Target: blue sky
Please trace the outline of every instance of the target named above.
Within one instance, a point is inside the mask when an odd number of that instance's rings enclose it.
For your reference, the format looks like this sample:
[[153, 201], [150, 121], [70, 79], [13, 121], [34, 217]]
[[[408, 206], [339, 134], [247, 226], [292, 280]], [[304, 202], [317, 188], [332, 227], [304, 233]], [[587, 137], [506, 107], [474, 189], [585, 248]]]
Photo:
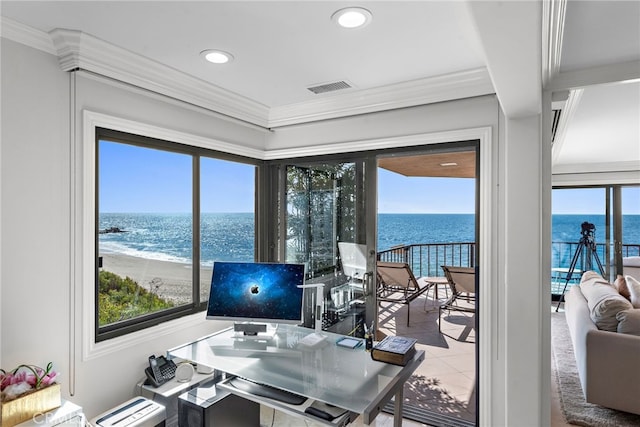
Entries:
[[380, 168], [378, 168], [378, 212], [383, 213], [475, 213], [475, 179], [469, 178], [440, 178], [408, 177]]
[[[191, 156], [143, 148], [122, 144], [101, 144], [100, 189], [100, 211], [105, 212], [186, 212], [191, 210]], [[475, 180], [467, 178], [433, 178], [407, 177], [382, 169], [378, 169], [378, 212], [383, 213], [474, 213]], [[201, 167], [202, 177], [202, 212], [252, 212], [254, 208], [254, 166], [213, 159], [204, 159]], [[557, 214], [604, 214], [604, 189], [565, 190], [554, 190], [552, 197], [552, 213]], [[640, 214], [640, 187], [623, 188], [623, 212], [627, 214]], [[117, 167], [106, 168], [102, 166], [103, 162]]]
[[[591, 188], [587, 189], [559, 189], [553, 190], [552, 197], [552, 212], [555, 214], [605, 214], [606, 194], [605, 190], [601, 188]], [[622, 192], [622, 210], [624, 214], [640, 214], [640, 187], [623, 187]]]

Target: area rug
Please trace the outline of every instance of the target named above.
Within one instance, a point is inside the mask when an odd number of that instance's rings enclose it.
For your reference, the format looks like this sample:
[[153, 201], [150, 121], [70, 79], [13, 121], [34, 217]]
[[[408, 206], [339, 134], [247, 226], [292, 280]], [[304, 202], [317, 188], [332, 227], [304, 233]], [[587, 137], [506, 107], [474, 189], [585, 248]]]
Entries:
[[558, 387], [560, 398], [560, 405], [567, 422], [575, 425], [591, 427], [609, 427], [640, 426], [640, 415], [636, 415], [606, 408], [586, 402], [581, 388], [571, 340], [564, 312], [552, 313], [551, 319], [552, 353], [552, 368]]

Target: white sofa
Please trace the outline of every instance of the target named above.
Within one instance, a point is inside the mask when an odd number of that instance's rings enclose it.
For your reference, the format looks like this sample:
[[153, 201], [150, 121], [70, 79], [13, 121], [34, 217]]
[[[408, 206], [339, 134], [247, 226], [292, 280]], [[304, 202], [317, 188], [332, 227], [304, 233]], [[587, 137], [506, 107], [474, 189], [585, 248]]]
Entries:
[[623, 257], [623, 275], [627, 276], [628, 275], [633, 277], [640, 282], [640, 256], [635, 256], [631, 257]]
[[571, 336], [581, 384], [586, 401], [606, 407], [640, 415], [640, 308], [634, 308], [626, 298], [621, 296], [616, 288], [594, 272], [586, 272], [580, 285], [571, 287], [565, 297], [565, 313]]

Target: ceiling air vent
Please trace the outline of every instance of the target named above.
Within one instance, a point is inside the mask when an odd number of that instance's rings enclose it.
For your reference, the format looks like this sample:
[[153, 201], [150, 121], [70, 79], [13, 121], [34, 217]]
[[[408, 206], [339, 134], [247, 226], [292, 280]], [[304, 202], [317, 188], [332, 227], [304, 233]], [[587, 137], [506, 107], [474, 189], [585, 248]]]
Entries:
[[345, 89], [353, 87], [348, 83], [344, 81], [337, 81], [339, 82], [334, 82], [315, 86], [306, 88], [315, 94], [319, 94], [329, 92]]

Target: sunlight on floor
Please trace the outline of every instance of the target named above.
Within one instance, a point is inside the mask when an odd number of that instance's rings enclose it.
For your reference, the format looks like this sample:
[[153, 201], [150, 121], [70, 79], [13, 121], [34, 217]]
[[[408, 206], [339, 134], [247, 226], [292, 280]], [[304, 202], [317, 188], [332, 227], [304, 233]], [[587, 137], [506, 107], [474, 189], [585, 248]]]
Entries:
[[[395, 335], [412, 337], [418, 340], [417, 348], [425, 350], [425, 360], [408, 381], [404, 390], [405, 405], [411, 405], [435, 413], [474, 422], [476, 413], [475, 390], [475, 316], [471, 313], [443, 311], [442, 316], [441, 334], [438, 329], [438, 307], [431, 292], [413, 301], [410, 307], [410, 324], [407, 328], [407, 306], [383, 302], [379, 305], [379, 326], [377, 340], [387, 335]], [[445, 291], [439, 293], [441, 299], [446, 297]]]

